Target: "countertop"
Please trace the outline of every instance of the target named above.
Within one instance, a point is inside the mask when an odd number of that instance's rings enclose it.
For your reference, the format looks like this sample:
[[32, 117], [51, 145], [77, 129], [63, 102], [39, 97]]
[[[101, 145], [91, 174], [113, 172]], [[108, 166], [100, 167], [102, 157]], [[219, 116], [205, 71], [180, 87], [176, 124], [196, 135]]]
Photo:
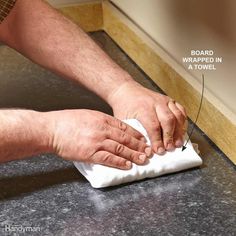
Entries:
[[[147, 236], [168, 235], [236, 235], [236, 168], [227, 158], [200, 130], [196, 129], [193, 134], [192, 141], [198, 143], [202, 158], [204, 163], [202, 167], [156, 178], [104, 189], [93, 189], [85, 179], [75, 168], [72, 163], [52, 155], [42, 155], [25, 160], [11, 162], [0, 165], [0, 235], [14, 235], [8, 227], [18, 226], [18, 231], [15, 235], [85, 235], [91, 236], [96, 235], [143, 235]], [[10, 101], [6, 100], [1, 100], [1, 106], [19, 106], [44, 110], [63, 108], [80, 108], [83, 104], [77, 100], [82, 96], [82, 101], [88, 101], [88, 107], [95, 107], [106, 112], [111, 112], [110, 108], [100, 100], [94, 100], [93, 95], [81, 92], [81, 88], [75, 86], [38, 67], [9, 49], [0, 46], [0, 55], [9, 55], [9, 61], [4, 61], [6, 70], [1, 72], [6, 74], [11, 82], [10, 88], [3, 84], [2, 91], [13, 91], [16, 86], [14, 74], [24, 79], [37, 75], [38, 81], [46, 76], [49, 81], [47, 85], [38, 82], [37, 94], [31, 92], [30, 85], [22, 86], [21, 93], [26, 95], [25, 99], [20, 100], [21, 104], [17, 98], [17, 94], [13, 94]], [[122, 66], [126, 69], [143, 85], [156, 91], [160, 91], [113, 42], [105, 33], [99, 32], [92, 35], [99, 44]], [[59, 101], [45, 97], [40, 100], [42, 94], [58, 94]], [[13, 57], [18, 66], [14, 68], [16, 72], [10, 70]], [[67, 102], [60, 106], [59, 102], [67, 98]], [[48, 108], [44, 106], [46, 100]]]

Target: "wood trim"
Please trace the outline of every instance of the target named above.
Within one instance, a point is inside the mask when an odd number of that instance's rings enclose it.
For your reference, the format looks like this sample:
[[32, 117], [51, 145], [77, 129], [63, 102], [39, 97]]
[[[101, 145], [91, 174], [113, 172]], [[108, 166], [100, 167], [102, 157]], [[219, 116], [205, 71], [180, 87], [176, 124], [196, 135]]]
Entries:
[[[103, 15], [104, 29], [109, 35], [136, 63], [166, 94], [185, 106], [190, 119], [195, 120], [200, 100], [200, 94], [201, 86], [197, 80], [195, 79], [172, 59], [168, 54], [123, 14], [109, 2], [103, 2]], [[220, 149], [236, 164], [236, 145], [235, 141], [236, 133], [236, 119], [234, 114], [230, 112], [227, 108], [208, 91], [206, 90], [203, 102], [203, 106], [197, 124]]]
[[103, 28], [103, 13], [102, 6], [101, 2], [93, 2], [89, 3], [81, 3], [77, 5], [72, 5], [61, 7], [57, 9], [77, 24], [84, 30], [87, 32], [102, 30]]
[[[104, 30], [135, 62], [162, 90], [168, 95], [185, 106], [190, 119], [195, 119], [200, 100], [201, 84], [186, 71], [174, 60], [155, 42], [120, 11], [106, 0], [102, 4], [98, 2], [90, 3], [84, 3], [73, 6], [60, 7], [60, 11], [77, 23], [86, 31], [91, 31]], [[204, 131], [207, 135], [231, 160], [236, 165], [236, 146], [235, 142], [236, 132], [236, 117], [231, 111], [206, 89], [203, 102], [203, 106], [197, 123], [198, 127]]]

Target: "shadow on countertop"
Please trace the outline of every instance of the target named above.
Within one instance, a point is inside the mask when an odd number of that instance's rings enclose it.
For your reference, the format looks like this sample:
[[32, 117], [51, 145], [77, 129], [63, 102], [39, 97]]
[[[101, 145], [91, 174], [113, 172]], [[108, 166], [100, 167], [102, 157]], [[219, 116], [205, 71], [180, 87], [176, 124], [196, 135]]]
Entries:
[[44, 190], [42, 189], [52, 188], [62, 184], [74, 182], [76, 181], [77, 183], [82, 182], [86, 182], [85, 178], [77, 171], [75, 167], [70, 167], [72, 168], [61, 169], [40, 173], [36, 173], [28, 175], [23, 175], [4, 178], [0, 178], [0, 190], [1, 188], [0, 197], [0, 201], [10, 199], [15, 197], [19, 198], [23, 195], [31, 194], [37, 191]]

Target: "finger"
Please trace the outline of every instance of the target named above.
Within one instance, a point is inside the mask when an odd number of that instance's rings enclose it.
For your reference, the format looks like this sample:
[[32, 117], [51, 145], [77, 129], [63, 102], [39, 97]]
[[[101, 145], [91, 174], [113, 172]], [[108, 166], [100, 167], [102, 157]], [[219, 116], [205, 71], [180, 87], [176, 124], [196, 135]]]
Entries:
[[188, 122], [187, 117], [188, 119], [187, 114], [185, 108], [183, 106], [176, 102], [177, 103], [175, 103], [177, 107], [182, 113], [185, 117], [185, 120], [183, 128], [183, 137], [187, 131], [188, 126]]
[[147, 132], [150, 140], [151, 141], [152, 149], [155, 153], [162, 154], [166, 151], [165, 150], [162, 138], [161, 127], [156, 115], [156, 114], [151, 117], [152, 118], [144, 119], [140, 119], [140, 121], [143, 125]]
[[174, 114], [172, 113], [168, 107], [167, 106], [164, 110], [163, 108], [158, 111], [157, 112], [160, 123], [162, 130], [162, 136], [165, 149], [169, 151], [173, 150], [175, 147], [173, 141], [173, 139], [175, 128], [176, 119]]
[[187, 114], [185, 109], [182, 105], [177, 102], [175, 102], [176, 107], [181, 111], [185, 118], [186, 120], [187, 118]]
[[176, 118], [176, 124], [174, 134], [174, 143], [176, 147], [181, 147], [183, 144], [183, 133], [184, 125], [186, 118], [180, 109], [178, 109], [178, 108], [174, 102], [170, 101], [168, 104], [169, 109], [170, 109], [175, 116]]
[[146, 141], [146, 140], [142, 133], [141, 133], [132, 127], [125, 123], [120, 120], [113, 117], [109, 117], [107, 120], [107, 123], [111, 126], [125, 132], [130, 135], [137, 139], [142, 139], [140, 140]]
[[151, 154], [151, 147], [149, 147], [146, 143], [146, 142], [139, 140], [130, 135], [123, 131], [119, 129], [111, 127], [109, 130], [107, 130], [106, 138], [117, 142], [124, 145], [129, 148], [136, 151], [141, 152], [145, 152], [147, 156], [150, 156]]
[[145, 163], [147, 159], [147, 155], [144, 153], [135, 151], [129, 148], [124, 145], [112, 140], [107, 139], [107, 140], [104, 141], [101, 146], [101, 150], [106, 151], [115, 155], [126, 159], [139, 165], [143, 164]]
[[91, 163], [99, 164], [107, 166], [121, 169], [126, 170], [131, 169], [132, 165], [132, 162], [124, 158], [120, 157], [108, 152], [104, 151], [99, 151], [92, 155], [90, 159]]

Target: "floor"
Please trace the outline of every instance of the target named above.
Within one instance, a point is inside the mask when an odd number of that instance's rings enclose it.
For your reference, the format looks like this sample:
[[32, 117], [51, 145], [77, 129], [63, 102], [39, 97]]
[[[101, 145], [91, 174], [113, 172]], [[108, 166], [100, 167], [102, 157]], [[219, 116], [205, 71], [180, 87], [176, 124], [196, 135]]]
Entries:
[[[175, 174], [101, 190], [96, 190], [90, 187], [89, 183], [81, 176], [71, 163], [52, 155], [43, 155], [27, 160], [12, 162], [0, 165], [0, 235], [13, 235], [14, 231], [9, 231], [7, 226], [18, 226], [18, 235], [142, 235], [236, 235], [236, 168], [227, 158], [200, 130], [196, 129], [191, 140], [198, 143], [204, 163], [202, 167]], [[20, 107], [44, 111], [71, 108], [86, 108], [99, 110], [111, 114], [111, 108], [95, 95], [73, 83], [66, 81], [34, 64], [7, 47], [0, 45], [0, 107]], [[91, 35], [103, 49], [118, 63], [124, 68], [139, 82], [152, 90], [160, 92], [160, 90], [127, 56], [104, 32], [96, 32]]]

